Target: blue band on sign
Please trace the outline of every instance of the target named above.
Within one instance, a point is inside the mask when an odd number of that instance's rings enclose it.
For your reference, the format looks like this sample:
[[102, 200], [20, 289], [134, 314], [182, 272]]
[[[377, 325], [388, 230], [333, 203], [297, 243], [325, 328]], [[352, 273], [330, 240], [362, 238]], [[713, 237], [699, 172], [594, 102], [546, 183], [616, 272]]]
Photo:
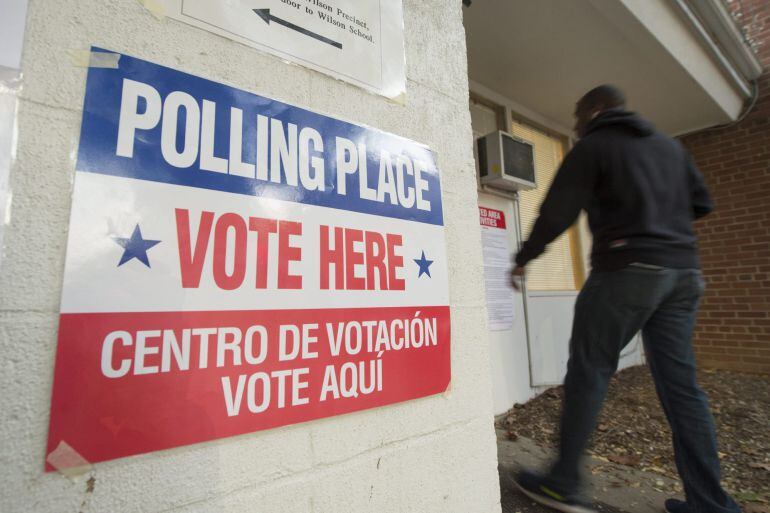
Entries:
[[339, 120], [185, 73], [121, 54], [118, 69], [90, 67], [88, 72], [77, 170], [295, 202], [427, 223], [443, 226], [440, 177], [432, 151], [423, 145], [395, 135]]

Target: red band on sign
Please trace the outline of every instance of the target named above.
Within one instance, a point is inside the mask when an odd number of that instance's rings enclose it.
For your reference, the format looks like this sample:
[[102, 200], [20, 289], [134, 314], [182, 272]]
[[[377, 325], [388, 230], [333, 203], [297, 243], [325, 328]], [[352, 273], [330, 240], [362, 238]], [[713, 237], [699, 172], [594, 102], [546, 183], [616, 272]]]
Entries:
[[88, 462], [95, 462], [191, 444], [380, 406], [443, 392], [450, 382], [450, 329], [449, 306], [350, 309], [61, 314], [47, 454], [63, 440], [78, 450]]
[[483, 226], [505, 229], [506, 225], [504, 212], [484, 207], [479, 207], [480, 223]]

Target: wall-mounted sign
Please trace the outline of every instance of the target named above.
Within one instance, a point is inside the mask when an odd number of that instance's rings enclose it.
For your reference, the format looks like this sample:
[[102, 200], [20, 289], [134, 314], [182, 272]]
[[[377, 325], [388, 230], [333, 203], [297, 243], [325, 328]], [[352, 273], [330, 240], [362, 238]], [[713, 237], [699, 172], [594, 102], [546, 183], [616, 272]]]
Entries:
[[391, 98], [397, 97], [405, 93], [405, 68], [402, 3], [398, 0], [234, 0], [213, 3], [209, 0], [159, 0], [169, 16], [198, 27], [326, 73]]
[[16, 0], [9, 2], [4, 0], [0, 5], [2, 12], [0, 19], [0, 265], [2, 264], [3, 242], [5, 228], [10, 219], [11, 195], [9, 176], [15, 153], [15, 148], [17, 127], [16, 122], [17, 98], [21, 90], [22, 81], [21, 67], [22, 45], [24, 38], [24, 34], [27, 4], [27, 0]]
[[484, 207], [479, 207], [484, 267], [488, 328], [493, 331], [502, 331], [511, 329], [514, 321], [514, 297], [513, 290], [509, 282], [509, 273], [511, 266], [511, 252], [506, 225], [505, 214], [501, 211]]
[[450, 322], [440, 174], [429, 148], [397, 136], [325, 116], [121, 54], [117, 69], [90, 68], [88, 73], [67, 248], [48, 447], [49, 454], [63, 441], [91, 463], [360, 410], [443, 392], [450, 382]]

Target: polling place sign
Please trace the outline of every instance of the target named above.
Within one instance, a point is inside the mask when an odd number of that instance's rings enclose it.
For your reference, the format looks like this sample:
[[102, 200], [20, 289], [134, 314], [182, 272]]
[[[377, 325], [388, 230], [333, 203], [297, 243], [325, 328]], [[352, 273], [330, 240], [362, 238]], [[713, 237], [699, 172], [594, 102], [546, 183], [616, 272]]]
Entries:
[[329, 117], [121, 54], [116, 69], [91, 67], [88, 72], [67, 247], [47, 455], [66, 444], [86, 461], [97, 462], [361, 410], [444, 392], [450, 383], [450, 328], [447, 268], [439, 170], [429, 148], [398, 136]]

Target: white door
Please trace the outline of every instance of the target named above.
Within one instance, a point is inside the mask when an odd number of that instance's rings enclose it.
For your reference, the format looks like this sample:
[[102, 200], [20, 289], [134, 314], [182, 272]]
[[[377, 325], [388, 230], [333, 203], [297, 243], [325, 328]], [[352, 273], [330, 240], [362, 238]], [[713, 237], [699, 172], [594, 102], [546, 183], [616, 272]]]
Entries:
[[[498, 414], [505, 412], [515, 403], [522, 403], [535, 395], [530, 385], [529, 356], [528, 352], [524, 300], [523, 294], [513, 292], [507, 298], [505, 294], [488, 294], [488, 304], [488, 314], [494, 315], [498, 309], [498, 319], [504, 315], [501, 309], [510, 309], [513, 317], [512, 322], [495, 322], [494, 318], [490, 320], [488, 337], [490, 344], [491, 371], [492, 375], [494, 412]], [[502, 213], [505, 225], [504, 236], [511, 254], [515, 252], [520, 241], [515, 206], [512, 199], [491, 194], [480, 192], [478, 198], [478, 205], [483, 208]], [[498, 118], [495, 110], [482, 104], [471, 102], [472, 127], [475, 139], [498, 129]], [[489, 272], [501, 272], [498, 267], [485, 270], [485, 279], [506, 279], [506, 277], [487, 276]]]

